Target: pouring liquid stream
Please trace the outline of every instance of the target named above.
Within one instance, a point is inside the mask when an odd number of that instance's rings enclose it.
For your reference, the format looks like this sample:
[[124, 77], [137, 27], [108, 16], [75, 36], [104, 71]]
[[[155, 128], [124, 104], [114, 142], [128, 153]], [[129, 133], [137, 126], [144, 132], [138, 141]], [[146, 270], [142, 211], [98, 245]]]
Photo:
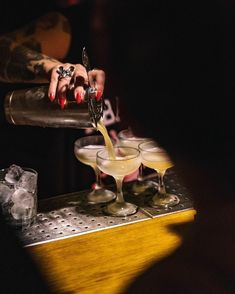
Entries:
[[109, 136], [108, 131], [103, 122], [101, 118], [97, 123], [97, 130], [103, 135], [106, 147], [108, 151], [109, 156], [111, 159], [115, 159], [115, 154], [113, 144]]

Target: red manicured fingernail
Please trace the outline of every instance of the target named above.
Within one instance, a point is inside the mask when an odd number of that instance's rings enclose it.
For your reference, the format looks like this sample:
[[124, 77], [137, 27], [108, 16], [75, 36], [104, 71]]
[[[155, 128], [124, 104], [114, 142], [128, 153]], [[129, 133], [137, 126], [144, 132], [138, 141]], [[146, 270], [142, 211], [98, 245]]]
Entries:
[[82, 99], [81, 94], [78, 92], [76, 96], [76, 100], [78, 104], [81, 103]]
[[59, 100], [59, 104], [62, 110], [63, 109], [64, 109], [66, 105], [67, 101], [64, 97], [60, 97]]
[[50, 93], [49, 96], [49, 98], [51, 102], [54, 101], [55, 97], [53, 93]]
[[76, 98], [76, 100], [78, 104], [84, 101], [84, 94], [86, 93], [82, 92], [78, 92]]
[[101, 92], [103, 91], [98, 90], [96, 94], [96, 101], [99, 101], [101, 98], [103, 93]]

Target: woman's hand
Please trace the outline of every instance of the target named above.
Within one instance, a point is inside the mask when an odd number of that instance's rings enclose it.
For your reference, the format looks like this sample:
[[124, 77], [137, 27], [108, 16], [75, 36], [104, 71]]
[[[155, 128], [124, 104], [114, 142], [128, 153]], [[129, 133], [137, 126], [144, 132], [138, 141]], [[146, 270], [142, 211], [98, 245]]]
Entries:
[[74, 64], [66, 63], [64, 64], [60, 63], [52, 68], [51, 72], [50, 83], [48, 92], [48, 96], [51, 101], [57, 100], [63, 110], [67, 102], [67, 97], [69, 91], [73, 92], [73, 96], [78, 104], [84, 101], [85, 92], [86, 88], [90, 86], [95, 88], [95, 99], [98, 101], [102, 97], [104, 89], [105, 79], [105, 74], [103, 70], [98, 69], [94, 69], [88, 72], [88, 73], [83, 65], [79, 64]]

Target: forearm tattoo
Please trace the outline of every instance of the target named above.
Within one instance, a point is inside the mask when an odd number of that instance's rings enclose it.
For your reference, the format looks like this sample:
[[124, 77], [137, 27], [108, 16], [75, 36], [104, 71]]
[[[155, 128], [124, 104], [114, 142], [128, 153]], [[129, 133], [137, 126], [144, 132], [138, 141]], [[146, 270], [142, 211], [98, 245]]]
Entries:
[[41, 53], [40, 44], [35, 43], [36, 51], [30, 49], [27, 45], [23, 44], [12, 47], [12, 41], [6, 37], [3, 41], [3, 38], [0, 43], [0, 56], [2, 57], [0, 60], [0, 79], [10, 82], [29, 82], [35, 80], [37, 76], [41, 77], [45, 76], [44, 66], [45, 58]]
[[[54, 13], [46, 17], [41, 18], [40, 21], [28, 25], [21, 30], [21, 33], [26, 40], [23, 42], [19, 42], [17, 39], [17, 34], [12, 33], [4, 36], [0, 38], [0, 80], [10, 82], [32, 82], [37, 79], [44, 78], [44, 80], [46, 76], [44, 66], [46, 60], [57, 61], [52, 58], [46, 56], [42, 54], [41, 46], [40, 42], [35, 39], [35, 33], [38, 28], [45, 30], [53, 29], [58, 23], [58, 13]], [[66, 25], [65, 27], [63, 23], [63, 29], [65, 29]]]

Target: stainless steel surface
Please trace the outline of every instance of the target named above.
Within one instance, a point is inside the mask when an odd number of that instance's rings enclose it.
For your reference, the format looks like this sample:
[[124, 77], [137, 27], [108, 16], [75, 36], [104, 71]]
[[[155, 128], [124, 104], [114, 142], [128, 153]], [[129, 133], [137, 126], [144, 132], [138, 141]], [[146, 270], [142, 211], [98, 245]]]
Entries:
[[[63, 128], [73, 128], [78, 129], [93, 128], [93, 117], [91, 114], [90, 105], [86, 102], [78, 104], [73, 97], [68, 97], [68, 102], [65, 108], [61, 109], [56, 100], [52, 103], [47, 96], [48, 90], [48, 86], [41, 86], [27, 89], [21, 89], [7, 93], [4, 104], [5, 115], [8, 122], [12, 124], [21, 125], [28, 125], [44, 127]], [[103, 116], [103, 98], [99, 102], [95, 101], [96, 120], [97, 119]]]
[[47, 199], [39, 202], [39, 210], [35, 224], [29, 228], [26, 228], [18, 232], [24, 246], [30, 246], [43, 243], [71, 237], [119, 226], [126, 225], [133, 223], [138, 222], [165, 215], [175, 213], [193, 208], [192, 200], [191, 200], [186, 188], [182, 186], [177, 176], [173, 171], [169, 171], [166, 175], [166, 187], [168, 191], [177, 194], [180, 198], [181, 202], [177, 205], [169, 209], [158, 209], [150, 207], [148, 203], [152, 196], [152, 191], [148, 191], [148, 193], [137, 196], [130, 193], [131, 182], [124, 185], [124, 193], [126, 201], [133, 202], [139, 206], [138, 212], [132, 216], [124, 217], [114, 217], [105, 215], [102, 210], [105, 204], [88, 204], [86, 200], [87, 191], [76, 192]]

